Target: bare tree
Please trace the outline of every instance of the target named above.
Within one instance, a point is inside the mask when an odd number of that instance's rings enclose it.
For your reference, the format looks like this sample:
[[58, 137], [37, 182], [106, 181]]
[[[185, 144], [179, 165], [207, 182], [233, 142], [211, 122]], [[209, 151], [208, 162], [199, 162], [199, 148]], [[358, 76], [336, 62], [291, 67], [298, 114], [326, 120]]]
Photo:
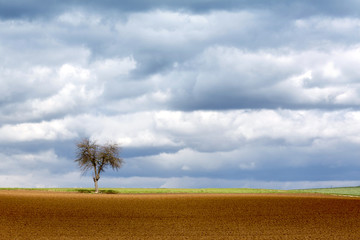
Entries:
[[95, 186], [95, 193], [99, 192], [98, 186], [98, 182], [100, 178], [100, 175], [109, 165], [113, 170], [117, 170], [122, 167], [124, 161], [120, 156], [120, 148], [118, 144], [114, 143], [109, 143], [102, 145], [97, 144], [96, 141], [93, 141], [88, 138], [85, 138], [77, 143], [77, 149], [75, 162], [77, 162], [81, 170], [85, 173], [90, 170], [93, 170], [93, 178]]

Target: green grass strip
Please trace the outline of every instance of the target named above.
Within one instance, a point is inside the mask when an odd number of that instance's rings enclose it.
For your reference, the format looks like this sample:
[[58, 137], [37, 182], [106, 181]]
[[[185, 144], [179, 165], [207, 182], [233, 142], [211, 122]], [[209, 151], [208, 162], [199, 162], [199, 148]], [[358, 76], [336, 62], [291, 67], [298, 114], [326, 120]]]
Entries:
[[360, 187], [341, 187], [337, 188], [325, 188], [309, 189], [295, 190], [291, 190], [291, 192], [298, 193], [317, 193], [324, 194], [337, 195], [360, 196]]
[[[245, 188], [202, 188], [198, 189], [180, 188], [101, 188], [99, 193], [110, 194], [167, 194], [171, 193], [175, 194], [182, 193], [189, 193], [187, 194], [195, 193], [218, 194], [227, 194], [236, 193], [240, 194], [251, 193], [257, 194], [262, 193], [266, 194], [267, 193], [315, 193], [337, 195], [360, 196], [360, 187], [343, 187], [339, 188], [324, 188], [310, 189], [288, 190], [265, 189]], [[0, 190], [34, 190], [41, 191], [64, 192], [94, 193], [94, 188], [0, 188]]]
[[[215, 194], [215, 193], [219, 194], [240, 193], [286, 193], [286, 190], [263, 189], [243, 188], [203, 188], [199, 189], [177, 188], [101, 188], [99, 193], [114, 194], [148, 194], [171, 193], [209, 193]], [[94, 188], [0, 188], [0, 190], [32, 190], [43, 191], [66, 192], [71, 192], [90, 193], [94, 193]]]

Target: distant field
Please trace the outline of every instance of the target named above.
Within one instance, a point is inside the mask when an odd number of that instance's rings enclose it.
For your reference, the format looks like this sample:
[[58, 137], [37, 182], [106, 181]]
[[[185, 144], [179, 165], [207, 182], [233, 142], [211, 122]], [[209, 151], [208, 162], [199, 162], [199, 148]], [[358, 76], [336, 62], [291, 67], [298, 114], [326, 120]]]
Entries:
[[[157, 193], [187, 193], [191, 194], [198, 193], [218, 193], [216, 194], [222, 193], [226, 194], [233, 193], [293, 193], [317, 193], [324, 194], [341, 195], [360, 196], [360, 187], [342, 187], [340, 188], [328, 188], [310, 189], [288, 190], [265, 189], [245, 188], [206, 188], [196, 189], [174, 188], [106, 188], [100, 189], [100, 193], [111, 194], [134, 194]], [[33, 190], [44, 191], [67, 192], [94, 193], [94, 188], [0, 188], [0, 190]]]
[[323, 194], [340, 195], [359, 196], [360, 196], [360, 187], [342, 187], [340, 188], [328, 188], [310, 189], [297, 190], [293, 190], [290, 192], [299, 193], [319, 193]]
[[[216, 194], [227, 193], [286, 193], [286, 190], [263, 189], [243, 188], [208, 188], [194, 189], [172, 188], [104, 188], [100, 189], [100, 193], [113, 194], [133, 194], [156, 193], [187, 193], [191, 194], [198, 193], [218, 193]], [[67, 192], [94, 193], [94, 188], [0, 188], [0, 190], [31, 190], [44, 191]]]

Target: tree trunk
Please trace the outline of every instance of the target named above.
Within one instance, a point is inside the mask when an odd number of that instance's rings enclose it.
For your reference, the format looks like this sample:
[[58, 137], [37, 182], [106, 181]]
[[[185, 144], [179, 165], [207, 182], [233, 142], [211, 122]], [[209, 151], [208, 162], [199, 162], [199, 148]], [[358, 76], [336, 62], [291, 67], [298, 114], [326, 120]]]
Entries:
[[94, 178], [95, 188], [95, 193], [99, 193], [98, 184], [98, 180]]
[[98, 181], [100, 177], [99, 174], [99, 172], [97, 170], [96, 165], [94, 165], [94, 176], [93, 178], [95, 186], [95, 193], [99, 193], [98, 185]]

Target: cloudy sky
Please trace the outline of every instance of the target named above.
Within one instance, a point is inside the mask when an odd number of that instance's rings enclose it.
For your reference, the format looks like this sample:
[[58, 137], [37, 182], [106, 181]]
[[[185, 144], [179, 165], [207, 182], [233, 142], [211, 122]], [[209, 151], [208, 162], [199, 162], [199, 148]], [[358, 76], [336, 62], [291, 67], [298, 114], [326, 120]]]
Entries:
[[119, 172], [108, 171], [101, 178], [99, 187], [248, 187], [285, 189], [360, 185], [360, 2], [355, 0], [279, 1], [251, 0], [174, 0], [90, 1], [70, 0], [60, 1], [12, 0], [0, 0], [0, 187], [93, 187], [90, 174], [82, 176], [75, 163], [75, 144], [80, 138], [88, 136], [100, 143], [112, 140], [120, 143], [126, 164]]

